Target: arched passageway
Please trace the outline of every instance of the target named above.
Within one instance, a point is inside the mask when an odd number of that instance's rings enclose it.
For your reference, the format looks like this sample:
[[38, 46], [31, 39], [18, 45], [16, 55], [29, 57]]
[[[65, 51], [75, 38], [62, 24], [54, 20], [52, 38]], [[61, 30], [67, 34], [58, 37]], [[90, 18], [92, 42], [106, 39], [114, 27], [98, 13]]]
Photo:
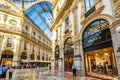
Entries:
[[71, 68], [73, 64], [73, 62], [74, 50], [72, 46], [73, 46], [73, 43], [72, 38], [68, 37], [70, 38], [67, 38], [64, 44], [64, 70], [67, 71], [71, 71]]

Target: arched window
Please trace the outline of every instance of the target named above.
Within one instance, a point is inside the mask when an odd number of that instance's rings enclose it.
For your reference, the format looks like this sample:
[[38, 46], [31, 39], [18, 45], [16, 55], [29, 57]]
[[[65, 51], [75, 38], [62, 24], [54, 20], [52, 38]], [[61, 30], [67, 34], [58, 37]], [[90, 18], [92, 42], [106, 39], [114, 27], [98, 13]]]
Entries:
[[[96, 48], [99, 49], [100, 49], [100, 46], [98, 48], [96, 45], [100, 44], [99, 45], [101, 44], [103, 47], [103, 44], [101, 43], [106, 42], [110, 40], [111, 40], [111, 36], [110, 31], [108, 27], [109, 27], [109, 25], [108, 21], [102, 19], [98, 19], [100, 20], [97, 20], [88, 25], [83, 34], [83, 47], [85, 50], [86, 51], [90, 50], [90, 49], [87, 48], [91, 47], [91, 51], [92, 50]], [[95, 46], [97, 47], [95, 47], [92, 49], [93, 46]]]
[[2, 52], [2, 56], [0, 57], [5, 58], [13, 58], [13, 52], [9, 50], [6, 50]]
[[22, 52], [21, 55], [21, 59], [27, 59], [27, 53], [26, 52]]
[[37, 59], [40, 60], [40, 55], [39, 56], [38, 54]]
[[44, 60], [44, 56], [42, 56], [42, 60]]
[[32, 59], [30, 60], [34, 60], [35, 58], [34, 54], [31, 54], [30, 58]]
[[84, 0], [85, 4], [85, 8], [87, 12], [90, 8], [92, 8], [95, 2], [95, 0]]
[[64, 50], [65, 56], [69, 55], [73, 55], [73, 46], [72, 48], [73, 44], [72, 38], [68, 37], [70, 38], [67, 38], [64, 44]]

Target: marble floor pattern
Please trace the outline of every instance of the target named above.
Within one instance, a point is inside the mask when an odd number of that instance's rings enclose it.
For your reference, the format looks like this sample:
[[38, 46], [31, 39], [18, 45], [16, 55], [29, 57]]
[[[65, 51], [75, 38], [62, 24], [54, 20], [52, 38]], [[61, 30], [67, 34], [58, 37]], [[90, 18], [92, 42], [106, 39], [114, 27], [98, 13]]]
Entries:
[[[72, 73], [70, 72], [61, 72], [59, 71], [49, 70], [46, 68], [39, 68], [35, 69], [15, 69], [12, 80], [118, 80], [116, 79], [100, 79], [89, 77], [73, 77]], [[6, 79], [7, 80], [8, 80], [8, 75]]]

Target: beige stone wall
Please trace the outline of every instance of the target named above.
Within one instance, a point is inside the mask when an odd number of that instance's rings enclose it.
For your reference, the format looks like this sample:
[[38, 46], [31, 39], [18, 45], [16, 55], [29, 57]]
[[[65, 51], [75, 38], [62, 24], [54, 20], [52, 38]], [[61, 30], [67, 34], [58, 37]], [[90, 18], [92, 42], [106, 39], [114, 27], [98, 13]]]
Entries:
[[[69, 1], [70, 7], [68, 8], [66, 7], [67, 1], [63, 4], [64, 6], [63, 5], [60, 11], [56, 12], [58, 7], [59, 1], [55, 4], [53, 10], [56, 14], [58, 16], [55, 16], [55, 20], [51, 28], [54, 34], [53, 33], [53, 38], [54, 38], [52, 42], [53, 42], [53, 50], [54, 51], [55, 51], [55, 46], [58, 45], [63, 49], [61, 51], [60, 49], [60, 54], [63, 59], [64, 60], [64, 42], [68, 37], [72, 37], [74, 46], [74, 56], [77, 55], [81, 55], [81, 58], [74, 58], [74, 62], [78, 69], [81, 69], [80, 72], [81, 73], [85, 76], [84, 55], [82, 44], [82, 35], [84, 31], [87, 26], [88, 25], [92, 22], [98, 19], [104, 19], [108, 21], [110, 26], [109, 27], [111, 31], [114, 28], [115, 31], [115, 26], [117, 25], [118, 26], [115, 21], [115, 15], [118, 19], [119, 14], [118, 5], [117, 0], [113, 0], [113, 2], [109, 0], [95, 0], [95, 11], [91, 13], [88, 17], [85, 17], [85, 14], [89, 11], [85, 11], [85, 7], [84, 2], [83, 0], [79, 1], [80, 0], [76, 0], [72, 2], [72, 0], [71, 0], [72, 4], [71, 5]], [[115, 55], [116, 62], [118, 59], [116, 55], [119, 53], [115, 51], [118, 50], [119, 40], [118, 41], [119, 35], [119, 33], [114, 32], [114, 35], [112, 31], [111, 32], [113, 42], [113, 46]], [[68, 16], [69, 18], [69, 32], [65, 34], [65, 20]], [[62, 36], [59, 36], [59, 37], [61, 41], [55, 41], [56, 37], [56, 30], [58, 30], [61, 29], [61, 33], [58, 33]], [[119, 71], [119, 63], [117, 61], [118, 71]], [[64, 65], [64, 61], [62, 63], [62, 65]], [[114, 8], [113, 7], [113, 6], [118, 6]], [[54, 52], [53, 52], [53, 54], [55, 54]], [[64, 67], [63, 70], [64, 72]], [[65, 8], [65, 12], [64, 10]], [[114, 11], [115, 9], [115, 13]], [[119, 0], [118, 1], [119, 3]]]
[[[21, 60], [24, 64], [25, 61], [25, 63], [32, 62], [44, 62], [51, 63], [52, 49], [51, 50], [52, 44], [51, 39], [50, 39], [31, 22], [28, 18], [24, 17], [24, 14], [23, 16], [21, 11], [21, 13], [17, 13], [18, 9], [16, 12], [17, 7], [15, 10], [14, 14], [13, 15], [11, 8], [10, 11], [12, 12], [8, 12], [8, 9], [4, 10], [5, 9], [0, 8], [0, 58], [1, 56], [3, 51], [7, 50], [11, 50], [14, 54], [13, 61], [13, 65], [18, 65], [20, 63], [21, 54], [22, 52], [26, 52], [27, 54], [27, 59], [25, 59]], [[11, 38], [12, 40], [12, 45], [13, 46], [9, 47], [6, 46], [8, 38]], [[35, 55], [35, 59], [34, 60], [30, 60], [30, 55], [33, 53]], [[27, 42], [26, 47], [26, 49], [24, 49], [25, 42], [26, 44]], [[33, 35], [33, 30], [36, 34], [37, 35]], [[38, 55], [40, 58], [40, 60], [37, 59]], [[42, 57], [44, 57], [44, 60], [42, 60]], [[34, 47], [34, 53], [33, 50], [33, 45]], [[10, 4], [9, 6], [11, 6]], [[27, 25], [27, 29], [26, 27]]]

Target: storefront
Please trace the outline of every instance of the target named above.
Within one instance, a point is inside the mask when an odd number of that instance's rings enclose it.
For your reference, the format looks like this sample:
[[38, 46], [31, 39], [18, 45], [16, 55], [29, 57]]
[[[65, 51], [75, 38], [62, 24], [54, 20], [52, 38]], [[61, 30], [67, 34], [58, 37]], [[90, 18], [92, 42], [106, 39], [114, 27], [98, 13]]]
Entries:
[[2, 52], [1, 61], [1, 65], [12, 66], [13, 62], [13, 52], [10, 50], [6, 50]]
[[114, 52], [112, 44], [112, 40], [110, 30], [108, 27], [109, 27], [109, 23], [105, 20], [101, 19], [99, 20], [97, 20], [88, 25], [84, 31], [83, 36], [83, 43], [84, 55], [85, 59], [86, 73], [88, 75], [94, 74], [94, 75], [98, 74], [107, 75], [113, 76], [111, 75], [117, 75], [117, 70], [115, 58]]

